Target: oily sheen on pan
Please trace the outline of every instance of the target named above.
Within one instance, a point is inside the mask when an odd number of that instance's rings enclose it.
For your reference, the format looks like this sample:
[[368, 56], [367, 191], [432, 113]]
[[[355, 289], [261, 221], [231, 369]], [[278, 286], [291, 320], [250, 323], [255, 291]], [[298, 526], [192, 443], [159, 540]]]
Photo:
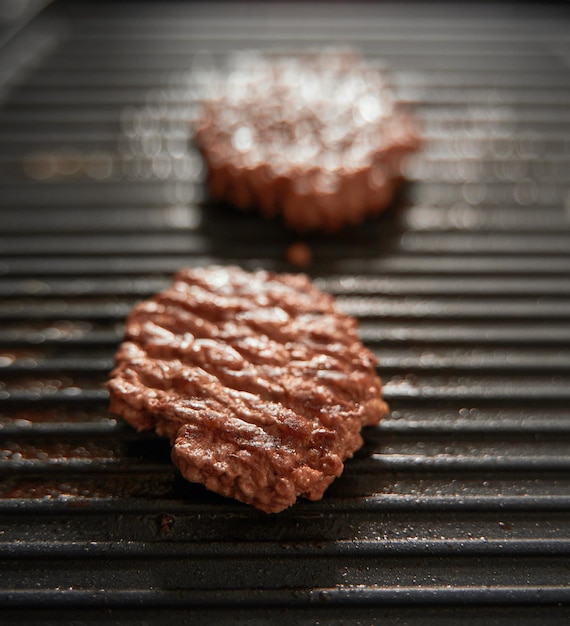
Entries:
[[358, 338], [356, 321], [338, 309], [332, 296], [317, 289], [305, 275], [280, 274], [264, 271], [249, 272], [236, 267], [211, 267], [181, 270], [167, 289], [135, 306], [127, 320], [125, 338], [116, 355], [116, 364], [108, 382], [111, 409], [139, 430], [152, 429], [171, 440], [173, 461], [187, 480], [204, 484], [210, 490], [255, 506], [265, 512], [278, 512], [292, 505], [299, 496], [316, 501], [343, 470], [344, 463], [362, 444], [361, 427], [377, 424], [387, 411], [373, 355]]

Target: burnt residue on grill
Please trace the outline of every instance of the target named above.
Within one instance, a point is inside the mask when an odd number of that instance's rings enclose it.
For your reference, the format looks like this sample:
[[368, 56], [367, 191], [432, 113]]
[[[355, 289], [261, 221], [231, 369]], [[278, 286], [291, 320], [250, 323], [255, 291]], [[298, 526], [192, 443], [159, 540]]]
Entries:
[[[336, 4], [333, 11], [321, 4], [75, 3], [56, 1], [23, 28], [0, 29], [0, 559], [0, 609], [3, 623], [189, 622], [226, 624], [275, 622], [275, 616], [292, 623], [557, 624], [570, 620], [568, 565], [570, 526], [570, 234], [568, 168], [570, 161], [569, 10], [567, 4]], [[132, 305], [164, 288], [178, 269], [216, 263], [281, 271], [294, 270], [296, 244], [310, 260], [303, 268], [322, 290], [335, 294], [341, 309], [358, 317], [361, 339], [375, 353], [391, 412], [377, 428], [364, 429], [365, 444], [319, 503], [300, 502], [280, 515], [268, 516], [182, 480], [171, 463], [169, 443], [154, 435], [137, 433], [109, 411], [105, 382]], [[406, 166], [407, 183], [389, 211], [363, 225], [333, 234], [298, 237], [279, 222], [209, 201], [204, 186], [206, 172], [192, 140], [192, 122], [211, 75], [226, 67], [234, 51], [290, 52], [341, 43], [352, 45], [373, 65], [388, 64], [399, 97], [421, 121], [424, 148]]]

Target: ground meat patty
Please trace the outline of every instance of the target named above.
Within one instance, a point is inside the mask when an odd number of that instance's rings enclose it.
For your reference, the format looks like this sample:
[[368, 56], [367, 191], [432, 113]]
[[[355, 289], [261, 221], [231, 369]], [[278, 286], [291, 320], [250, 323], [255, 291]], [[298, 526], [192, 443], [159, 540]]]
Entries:
[[125, 340], [116, 354], [116, 364], [108, 383], [112, 412], [122, 416], [138, 430], [154, 429], [173, 443], [172, 458], [184, 477], [224, 496], [233, 497], [268, 512], [277, 512], [293, 504], [299, 495], [313, 500], [321, 498], [328, 485], [343, 471], [343, 462], [362, 445], [361, 426], [377, 424], [388, 408], [381, 398], [381, 384], [375, 372], [375, 358], [358, 339], [356, 321], [336, 308], [332, 296], [320, 292], [305, 275], [277, 274], [265, 271], [248, 272], [236, 267], [213, 267], [178, 271], [171, 286], [135, 307], [127, 319]]
[[348, 224], [356, 224], [388, 207], [402, 178], [402, 162], [404, 157], [419, 147], [419, 137], [415, 123], [396, 103], [385, 74], [367, 64], [355, 53], [329, 52], [291, 57], [267, 58], [259, 55], [249, 56], [234, 66], [222, 88], [206, 101], [195, 125], [196, 140], [208, 167], [208, 184], [211, 195], [242, 208], [258, 207], [266, 216], [281, 214], [286, 224], [299, 232], [316, 230], [335, 231]]

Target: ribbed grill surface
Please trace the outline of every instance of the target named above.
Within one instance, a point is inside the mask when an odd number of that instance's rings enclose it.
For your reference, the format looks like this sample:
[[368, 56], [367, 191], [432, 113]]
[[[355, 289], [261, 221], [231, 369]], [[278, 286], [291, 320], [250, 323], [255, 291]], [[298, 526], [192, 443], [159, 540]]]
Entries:
[[[567, 5], [338, 5], [102, 3], [55, 3], [6, 45], [0, 61], [0, 325], [0, 617], [4, 623], [222, 623], [559, 624], [570, 620], [570, 15]], [[343, 309], [359, 318], [362, 339], [377, 355], [391, 413], [378, 428], [366, 430], [365, 445], [319, 503], [302, 502], [275, 517], [218, 497], [179, 478], [170, 461], [168, 443], [151, 434], [138, 434], [108, 412], [104, 384], [132, 304], [166, 286], [178, 268], [215, 262], [294, 272], [284, 253], [297, 238], [276, 222], [209, 203], [203, 189], [203, 170], [192, 147], [189, 120], [205, 77], [235, 50], [292, 51], [336, 43], [351, 44], [392, 71], [400, 94], [422, 121], [426, 146], [408, 170], [409, 183], [393, 211], [339, 235], [307, 237], [315, 259], [308, 271], [322, 289], [334, 293]]]

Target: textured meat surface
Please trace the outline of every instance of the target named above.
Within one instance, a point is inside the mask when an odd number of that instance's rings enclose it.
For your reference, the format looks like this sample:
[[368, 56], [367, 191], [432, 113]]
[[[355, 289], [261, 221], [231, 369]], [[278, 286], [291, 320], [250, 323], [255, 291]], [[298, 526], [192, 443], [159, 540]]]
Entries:
[[208, 182], [211, 195], [244, 209], [255, 207], [268, 216], [280, 214], [288, 226], [300, 232], [315, 230], [335, 231], [349, 224], [356, 224], [388, 207], [402, 179], [402, 160], [419, 147], [419, 135], [414, 121], [397, 103], [384, 73], [363, 61], [356, 53], [328, 51], [292, 57], [268, 57], [249, 55], [236, 62], [219, 91], [207, 99], [196, 123], [196, 141], [208, 165]]
[[277, 512], [293, 504], [298, 496], [319, 500], [330, 483], [343, 472], [343, 462], [362, 445], [361, 426], [377, 424], [388, 408], [381, 398], [381, 384], [375, 372], [375, 358], [359, 341], [355, 320], [339, 311], [330, 295], [320, 292], [306, 276], [214, 266], [178, 272], [169, 288], [135, 307], [127, 320], [125, 340], [116, 354], [116, 364], [108, 383], [112, 411], [122, 416], [138, 430], [154, 429], [173, 443], [172, 458], [184, 477], [222, 495], [232, 497], [268, 512]]

